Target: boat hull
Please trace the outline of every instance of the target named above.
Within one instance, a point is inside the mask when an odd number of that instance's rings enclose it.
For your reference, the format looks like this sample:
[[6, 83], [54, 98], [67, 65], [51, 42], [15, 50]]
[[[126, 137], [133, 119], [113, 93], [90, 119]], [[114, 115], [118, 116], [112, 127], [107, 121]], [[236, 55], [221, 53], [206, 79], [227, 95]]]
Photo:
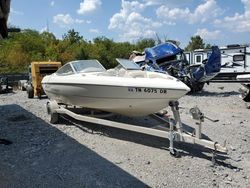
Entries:
[[61, 83], [43, 83], [43, 87], [45, 91], [49, 98], [54, 100], [59, 103], [63, 103], [88, 108], [101, 110], [120, 114], [128, 116], [144, 116], [158, 111], [168, 106], [169, 101], [175, 101], [187, 93], [187, 90], [159, 88], [138, 87], [132, 86], [123, 86], [97, 85], [83, 84]]
[[112, 69], [102, 72], [84, 73], [64, 75], [57, 75], [56, 73], [49, 76], [44, 77], [42, 81], [43, 88], [45, 92], [50, 99], [60, 103], [111, 112], [129, 116], [145, 116], [163, 109], [168, 106], [169, 101], [176, 101], [188, 92], [190, 88], [180, 81], [168, 75], [159, 73], [136, 70], [126, 71], [122, 69], [117, 70]]

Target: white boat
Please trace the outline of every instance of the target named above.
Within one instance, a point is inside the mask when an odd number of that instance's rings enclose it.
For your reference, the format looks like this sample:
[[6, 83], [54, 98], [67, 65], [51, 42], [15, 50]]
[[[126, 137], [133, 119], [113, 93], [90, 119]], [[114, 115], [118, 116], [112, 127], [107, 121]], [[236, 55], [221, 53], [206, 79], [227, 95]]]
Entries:
[[190, 91], [189, 87], [177, 79], [171, 76], [154, 72], [142, 71], [138, 65], [131, 61], [124, 59], [117, 59], [119, 64], [116, 68], [107, 70], [96, 60], [81, 60], [69, 62], [62, 67], [55, 73], [49, 76], [44, 77], [42, 81], [42, 85], [45, 92], [50, 99], [54, 100], [58, 103], [62, 103], [70, 105], [116, 113], [129, 116], [145, 116], [156, 112], [168, 106], [170, 101], [176, 101]]

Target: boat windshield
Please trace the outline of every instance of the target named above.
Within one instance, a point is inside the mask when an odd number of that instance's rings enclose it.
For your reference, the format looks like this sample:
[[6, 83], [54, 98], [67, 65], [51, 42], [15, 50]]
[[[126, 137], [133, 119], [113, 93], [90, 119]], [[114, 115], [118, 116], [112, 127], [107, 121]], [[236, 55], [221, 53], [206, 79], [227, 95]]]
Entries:
[[67, 64], [66, 64], [56, 71], [56, 74], [59, 75], [69, 75], [74, 73], [73, 69], [72, 68], [68, 62]]
[[117, 61], [124, 69], [129, 70], [141, 70], [140, 66], [135, 63], [134, 62], [127, 59], [122, 59], [118, 58], [116, 59]]
[[96, 60], [81, 60], [72, 62], [71, 63], [77, 73], [90, 72], [103, 72], [107, 70]]

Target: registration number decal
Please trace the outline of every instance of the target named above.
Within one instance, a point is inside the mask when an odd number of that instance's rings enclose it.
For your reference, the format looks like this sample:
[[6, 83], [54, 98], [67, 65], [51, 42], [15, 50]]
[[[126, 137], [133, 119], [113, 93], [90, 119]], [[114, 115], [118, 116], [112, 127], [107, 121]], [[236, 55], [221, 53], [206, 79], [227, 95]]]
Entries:
[[129, 87], [128, 90], [129, 92], [144, 93], [156, 93], [167, 94], [167, 89], [150, 88], [143, 88], [133, 87]]

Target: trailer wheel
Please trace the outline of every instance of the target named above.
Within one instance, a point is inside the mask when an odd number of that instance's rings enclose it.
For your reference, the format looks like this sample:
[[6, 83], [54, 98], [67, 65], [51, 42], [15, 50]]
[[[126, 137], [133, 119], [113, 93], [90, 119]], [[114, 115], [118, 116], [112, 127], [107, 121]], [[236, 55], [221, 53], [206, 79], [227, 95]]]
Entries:
[[22, 91], [25, 91], [27, 89], [23, 86], [27, 83], [27, 80], [20, 80], [18, 83], [18, 89]]
[[240, 91], [240, 95], [243, 101], [244, 100], [246, 102], [250, 102], [250, 84], [246, 84], [242, 86], [245, 86], [239, 89], [241, 90], [238, 91]]
[[181, 79], [180, 80], [186, 84], [191, 90], [190, 89], [190, 93], [193, 93], [198, 92], [202, 90], [205, 84], [204, 82], [199, 82], [195, 81], [191, 78], [187, 76]]
[[50, 116], [50, 123], [55, 124], [59, 122], [59, 115], [56, 111], [56, 109], [60, 108], [59, 107], [56, 101], [49, 101], [49, 103], [48, 101], [46, 105], [47, 111], [47, 112]]
[[206, 83], [198, 82], [190, 82], [186, 84], [190, 87], [191, 91], [189, 92], [193, 93], [198, 92], [202, 90], [205, 84]]
[[21, 90], [22, 90], [21, 81], [18, 81], [18, 89]]
[[55, 124], [57, 124], [59, 121], [59, 114], [57, 113], [51, 113], [50, 117], [51, 115], [50, 119], [50, 123]]
[[27, 88], [28, 98], [34, 98], [34, 90], [32, 86], [28, 86]]
[[248, 94], [242, 99], [246, 102], [250, 102], [250, 92], [248, 92]]
[[40, 100], [41, 100], [42, 96], [40, 92], [39, 91], [37, 95]]
[[195, 83], [193, 88], [194, 92], [198, 92], [202, 90], [205, 84], [206, 83]]

